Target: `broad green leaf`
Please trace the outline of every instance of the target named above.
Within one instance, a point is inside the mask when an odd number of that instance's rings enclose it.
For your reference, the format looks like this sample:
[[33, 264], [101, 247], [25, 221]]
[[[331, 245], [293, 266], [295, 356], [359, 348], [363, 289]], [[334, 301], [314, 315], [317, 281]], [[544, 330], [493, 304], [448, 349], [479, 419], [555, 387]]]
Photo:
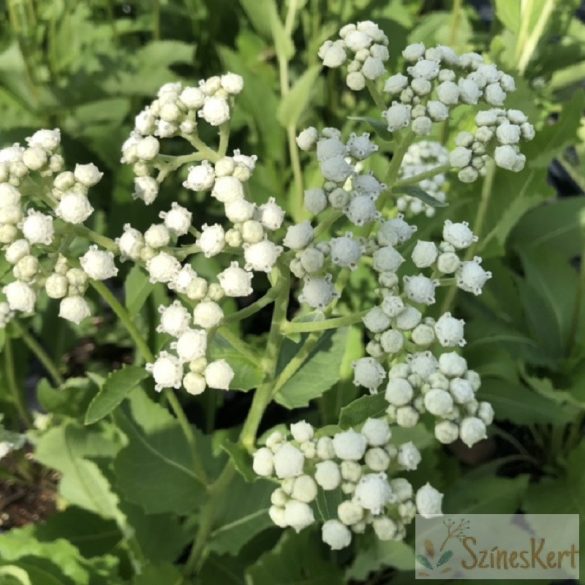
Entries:
[[153, 285], [150, 281], [146, 273], [136, 264], [130, 271], [124, 283], [125, 295], [125, 303], [129, 313], [133, 318], [138, 314], [152, 291]]
[[68, 424], [64, 424], [53, 428], [41, 436], [36, 443], [36, 457], [39, 462], [60, 472], [61, 478], [59, 485], [59, 491], [63, 498], [70, 503], [97, 514], [105, 519], [114, 519], [120, 526], [124, 526], [126, 522], [119, 508], [119, 498], [112, 490], [108, 481], [97, 465], [85, 457], [96, 447], [87, 443], [87, 433]]
[[493, 476], [493, 471], [484, 473], [479, 472], [462, 477], [451, 486], [445, 495], [444, 511], [461, 514], [513, 513], [517, 510], [529, 484], [529, 477], [525, 475], [519, 475], [513, 478], [509, 478]]
[[270, 39], [272, 34], [271, 23], [272, 14], [277, 13], [276, 6], [274, 0], [240, 0], [240, 3], [247, 15], [256, 31], [264, 37]]
[[484, 378], [479, 393], [480, 398], [491, 403], [495, 411], [496, 418], [510, 421], [519, 424], [550, 424], [557, 425], [566, 424], [574, 417], [574, 408], [559, 404], [541, 395], [531, 391], [519, 383], [513, 383], [507, 380], [494, 378]]
[[273, 549], [262, 556], [246, 571], [246, 585], [253, 585], [325, 585], [338, 585], [343, 582], [342, 575], [338, 566], [330, 562], [327, 557], [328, 552], [319, 535], [314, 531], [306, 529], [297, 534], [292, 531], [285, 531], [277, 544]]
[[85, 425], [93, 424], [111, 413], [143, 380], [149, 376], [148, 372], [143, 367], [131, 366], [127, 366], [110, 374], [102, 387], [90, 404], [85, 415]]
[[239, 443], [231, 441], [227, 436], [221, 443], [221, 447], [229, 456], [237, 470], [247, 482], [253, 482], [258, 479], [258, 475], [253, 471], [252, 464], [252, 458], [246, 449]]
[[341, 427], [346, 428], [354, 427], [364, 422], [368, 418], [374, 418], [383, 416], [388, 406], [383, 393], [362, 396], [346, 406], [342, 407], [340, 412], [339, 423]]
[[296, 81], [290, 90], [284, 97], [280, 103], [278, 108], [277, 115], [278, 120], [283, 127], [296, 126], [310, 100], [311, 94], [318, 77], [321, 70], [320, 66], [315, 65], [306, 70]]
[[420, 200], [426, 204], [432, 207], [446, 207], [449, 205], [445, 202], [442, 202], [438, 200], [425, 191], [421, 188], [417, 186], [404, 186], [393, 189], [393, 192], [397, 194], [404, 194], [416, 198]]
[[368, 539], [359, 549], [352, 563], [346, 572], [346, 577], [360, 582], [365, 582], [370, 574], [379, 572], [386, 567], [392, 567], [402, 571], [412, 571], [414, 568], [414, 553], [411, 547], [403, 541], [381, 541], [374, 537]]
[[143, 572], [132, 580], [132, 585], [181, 585], [185, 582], [181, 573], [178, 568], [171, 564], [149, 564], [144, 567]]
[[315, 501], [315, 506], [318, 518], [323, 522], [332, 519], [338, 519], [337, 511], [338, 507], [346, 498], [342, 493], [340, 488], [333, 490], [325, 490], [319, 489], [317, 497]]
[[0, 577], [4, 580], [1, 582], [6, 584], [4, 585], [33, 585], [27, 572], [23, 569], [14, 565], [0, 566]]
[[268, 514], [268, 509], [270, 505], [270, 495], [277, 485], [262, 479], [252, 483], [245, 482], [243, 478], [237, 475], [232, 481], [229, 490], [225, 492], [218, 507], [218, 513], [208, 540], [208, 548], [219, 554], [237, 554], [246, 543], [259, 533], [273, 525]]
[[280, 19], [276, 6], [273, 2], [269, 2], [269, 18], [270, 28], [277, 56], [288, 60], [291, 59], [294, 54], [294, 46], [291, 38], [285, 29]]
[[340, 368], [345, 349], [345, 342], [347, 335], [347, 327], [324, 333], [309, 356], [298, 370], [284, 385], [274, 399], [283, 406], [290, 409], [309, 405], [309, 401], [320, 396], [335, 384], [340, 379]]
[[149, 514], [171, 512], [178, 514], [192, 513], [204, 501], [204, 491], [201, 481], [193, 469], [193, 461], [189, 446], [178, 422], [163, 408], [149, 399], [144, 392], [135, 391], [129, 396], [129, 412], [124, 412], [125, 408], [117, 411], [116, 416], [120, 427], [128, 439], [128, 444], [119, 453], [114, 463], [119, 488], [128, 500], [139, 505]]
[[495, 0], [495, 7], [496, 15], [506, 28], [513, 32], [518, 32], [520, 25], [520, 0]]

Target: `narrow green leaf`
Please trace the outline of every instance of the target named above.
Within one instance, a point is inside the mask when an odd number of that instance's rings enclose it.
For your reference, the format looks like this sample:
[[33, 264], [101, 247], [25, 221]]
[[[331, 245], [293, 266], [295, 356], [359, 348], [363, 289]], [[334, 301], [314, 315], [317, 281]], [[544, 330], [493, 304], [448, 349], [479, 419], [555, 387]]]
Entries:
[[312, 90], [321, 70], [320, 66], [315, 65], [306, 70], [294, 84], [288, 94], [286, 94], [280, 103], [278, 108], [277, 115], [278, 120], [283, 127], [296, 126], [310, 99]]
[[150, 375], [144, 368], [135, 366], [127, 366], [110, 374], [99, 392], [91, 402], [86, 412], [84, 421], [86, 425], [93, 424], [111, 413], [129, 394], [133, 390], [145, 379]]
[[447, 203], [439, 201], [421, 188], [413, 185], [414, 186], [407, 186], [399, 187], [393, 190], [394, 193], [400, 194], [404, 194], [418, 199], [422, 201], [428, 205], [432, 207], [446, 207], [449, 205]]
[[394, 140], [394, 136], [387, 128], [387, 126], [381, 118], [380, 119], [371, 117], [357, 116], [349, 116], [348, 119], [351, 120], [366, 123], [378, 136], [384, 140], [389, 142]]
[[341, 408], [339, 420], [340, 427], [349, 428], [360, 424], [370, 417], [374, 418], [383, 416], [388, 406], [383, 393], [362, 396], [349, 404]]
[[136, 264], [130, 271], [124, 283], [125, 293], [125, 301], [126, 307], [133, 318], [138, 314], [152, 291], [153, 285], [144, 271]]

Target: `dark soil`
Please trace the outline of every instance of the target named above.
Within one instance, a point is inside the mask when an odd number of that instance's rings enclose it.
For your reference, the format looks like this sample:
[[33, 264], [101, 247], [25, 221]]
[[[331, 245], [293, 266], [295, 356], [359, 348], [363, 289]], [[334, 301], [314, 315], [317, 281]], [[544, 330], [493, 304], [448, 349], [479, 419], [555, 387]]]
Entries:
[[0, 474], [0, 532], [32, 523], [40, 523], [56, 512], [56, 490], [58, 479], [57, 473], [42, 467], [32, 459], [32, 454], [21, 450], [10, 454], [3, 458]]

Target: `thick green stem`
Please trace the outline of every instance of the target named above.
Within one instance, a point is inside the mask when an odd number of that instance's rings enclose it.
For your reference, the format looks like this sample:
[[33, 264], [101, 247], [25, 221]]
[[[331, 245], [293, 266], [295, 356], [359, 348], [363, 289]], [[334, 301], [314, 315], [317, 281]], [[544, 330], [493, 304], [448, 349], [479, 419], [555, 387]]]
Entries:
[[368, 311], [368, 309], [354, 314], [317, 321], [299, 322], [293, 322], [285, 321], [282, 325], [281, 330], [283, 334], [303, 333], [323, 331], [327, 330], [340, 328], [360, 322]]
[[83, 225], [79, 225], [67, 224], [67, 228], [76, 235], [83, 238], [86, 238], [107, 250], [113, 252], [118, 252], [118, 245], [110, 238], [98, 233]]
[[55, 363], [44, 349], [34, 337], [30, 334], [31, 333], [16, 320], [13, 322], [13, 326], [29, 349], [34, 354], [50, 376], [57, 387], [64, 385], [64, 380], [59, 371]]
[[9, 393], [12, 397], [13, 402], [20, 418], [25, 427], [30, 427], [32, 423], [32, 419], [30, 414], [27, 409], [23, 393], [17, 382], [14, 364], [14, 357], [11, 338], [6, 334], [4, 346], [5, 380]]
[[264, 296], [244, 308], [229, 315], [224, 319], [224, 323], [231, 323], [243, 320], [255, 314], [270, 304], [273, 303], [277, 295], [274, 288], [271, 288]]

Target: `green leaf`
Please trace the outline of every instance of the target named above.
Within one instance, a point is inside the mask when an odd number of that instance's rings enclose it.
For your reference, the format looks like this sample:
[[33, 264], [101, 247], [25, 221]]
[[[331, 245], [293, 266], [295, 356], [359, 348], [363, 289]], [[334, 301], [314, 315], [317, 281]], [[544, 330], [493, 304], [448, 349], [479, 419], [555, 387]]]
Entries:
[[495, 0], [495, 9], [497, 18], [502, 22], [506, 28], [513, 32], [518, 32], [520, 25], [520, 0]]
[[380, 117], [380, 119], [371, 117], [357, 116], [349, 116], [348, 119], [351, 120], [365, 123], [382, 139], [389, 142], [394, 140], [393, 134], [388, 130], [387, 125]]
[[429, 570], [433, 571], [433, 567], [426, 557], [423, 555], [419, 554], [417, 555], [416, 556], [416, 560], [423, 566]]
[[438, 208], [441, 207], [446, 207], [449, 205], [445, 202], [442, 202], [438, 200], [425, 191], [421, 188], [417, 186], [404, 186], [393, 189], [393, 192], [397, 194], [404, 194], [418, 199], [422, 201], [429, 206]]
[[384, 397], [384, 393], [362, 396], [349, 404], [341, 408], [339, 420], [339, 425], [344, 428], [348, 428], [356, 426], [364, 422], [370, 417], [374, 418], [383, 416], [386, 411], [388, 404]]
[[258, 475], [253, 471], [252, 464], [252, 458], [246, 449], [239, 443], [231, 441], [227, 436], [221, 443], [221, 447], [228, 455], [231, 459], [236, 469], [247, 482], [253, 482], [258, 480]]
[[271, 21], [271, 16], [277, 12], [274, 0], [241, 0], [239, 1], [251, 22], [255, 30], [265, 38], [270, 39], [272, 34]]
[[343, 502], [345, 498], [340, 488], [333, 490], [319, 490], [315, 503], [319, 519], [323, 522], [332, 519], [338, 519], [337, 510], [339, 505]]
[[134, 366], [126, 366], [121, 369], [116, 371], [109, 375], [99, 392], [91, 402], [85, 415], [85, 425], [93, 424], [111, 413], [129, 394], [133, 390], [149, 375], [145, 368]]
[[178, 568], [170, 564], [148, 564], [140, 575], [134, 577], [132, 581], [132, 585], [180, 585], [185, 582], [181, 573]]
[[146, 273], [136, 264], [130, 271], [124, 283], [125, 295], [125, 303], [129, 313], [133, 318], [138, 314], [152, 291], [153, 285], [150, 281]]
[[260, 356], [256, 356], [246, 345], [246, 353], [243, 353], [235, 346], [219, 330], [214, 337], [210, 349], [210, 357], [214, 360], [221, 359], [225, 359], [233, 369], [235, 374], [229, 389], [246, 391], [255, 388], [263, 381], [264, 374], [260, 366], [261, 361]]
[[391, 567], [403, 571], [412, 571], [415, 565], [414, 558], [414, 553], [411, 547], [404, 542], [398, 541], [381, 541], [374, 537], [370, 537], [358, 551], [355, 558], [346, 573], [346, 578], [361, 582], [366, 582], [370, 574], [374, 572], [380, 572], [387, 567]]
[[277, 8], [274, 2], [270, 2], [268, 7], [270, 28], [275, 47], [275, 50], [278, 57], [290, 60], [294, 54], [294, 45], [290, 36], [286, 31], [282, 23], [278, 14]]
[[270, 495], [276, 486], [271, 482], [264, 480], [259, 480], [253, 483], [248, 483], [240, 476], [235, 476], [230, 485], [230, 490], [224, 493], [218, 507], [219, 512], [215, 520], [208, 542], [208, 549], [220, 554], [237, 554], [243, 546], [259, 533], [273, 525], [268, 513], [268, 509], [270, 505]]
[[285, 531], [278, 543], [273, 549], [259, 558], [246, 572], [246, 585], [338, 585], [343, 582], [342, 575], [337, 565], [333, 564], [327, 560], [325, 546], [315, 532], [306, 529], [296, 535], [293, 531]]
[[308, 406], [309, 401], [320, 396], [335, 384], [340, 378], [340, 368], [345, 350], [345, 343], [347, 335], [347, 328], [325, 332], [315, 346], [312, 352], [299, 369], [284, 385], [276, 396], [275, 401], [289, 409]]
[[39, 438], [36, 445], [36, 457], [39, 462], [60, 472], [61, 478], [59, 485], [59, 492], [65, 500], [86, 510], [93, 512], [106, 519], [113, 519], [121, 526], [125, 525], [125, 519], [119, 508], [119, 498], [112, 490], [107, 479], [95, 463], [86, 458], [97, 447], [92, 441], [88, 441], [88, 434], [82, 429], [78, 429], [69, 424], [65, 424], [51, 429]]
[[204, 491], [200, 480], [193, 470], [192, 455], [180, 425], [164, 408], [153, 402], [142, 391], [135, 391], [129, 397], [129, 413], [118, 410], [116, 415], [120, 427], [129, 440], [127, 446], [121, 449], [114, 463], [114, 467], [118, 481], [118, 485], [128, 500], [139, 505], [149, 514], [171, 512], [178, 514], [187, 514], [193, 512], [204, 500]]
[[278, 120], [283, 127], [296, 126], [305, 109], [310, 99], [312, 90], [318, 78], [321, 68], [320, 66], [316, 65], [307, 69], [294, 84], [290, 90], [283, 98], [278, 107], [277, 116]]
[[439, 567], [448, 562], [451, 557], [453, 556], [453, 552], [450, 550], [443, 552], [437, 563], [437, 567]]

